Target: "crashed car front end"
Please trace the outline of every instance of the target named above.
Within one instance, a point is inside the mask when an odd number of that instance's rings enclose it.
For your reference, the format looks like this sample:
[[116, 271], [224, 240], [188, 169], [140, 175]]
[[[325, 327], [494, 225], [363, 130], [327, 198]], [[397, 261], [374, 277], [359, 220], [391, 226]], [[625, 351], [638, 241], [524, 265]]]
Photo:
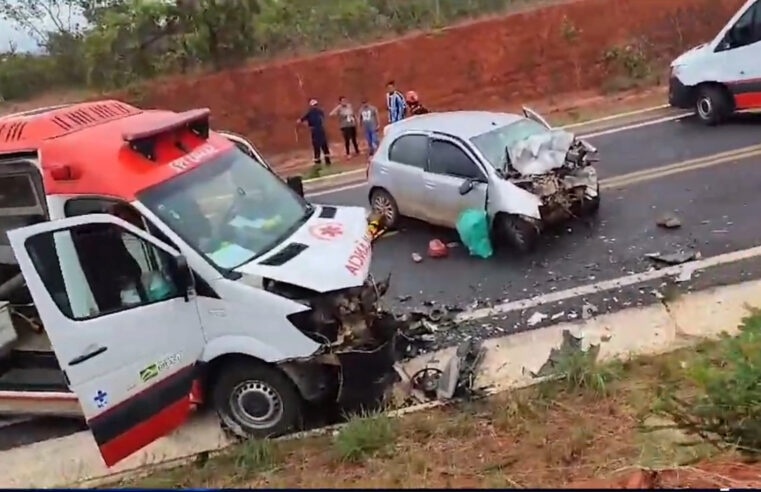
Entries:
[[505, 178], [511, 183], [534, 196], [536, 200], [537, 213], [526, 216], [538, 227], [555, 224], [585, 213], [585, 208], [593, 206], [599, 199], [599, 186], [597, 172], [593, 164], [597, 161], [597, 150], [585, 141], [577, 139], [571, 134], [557, 131], [543, 135], [531, 142], [523, 142], [515, 148], [506, 150], [509, 157]]

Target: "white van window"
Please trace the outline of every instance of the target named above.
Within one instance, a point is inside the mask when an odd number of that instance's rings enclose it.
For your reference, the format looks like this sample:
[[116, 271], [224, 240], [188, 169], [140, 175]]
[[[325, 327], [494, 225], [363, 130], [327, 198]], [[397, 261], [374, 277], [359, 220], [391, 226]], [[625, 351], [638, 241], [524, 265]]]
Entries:
[[761, 0], [759, 0], [746, 11], [742, 15], [731, 29], [727, 33], [725, 40], [725, 49], [732, 49], [746, 46], [761, 41]]
[[79, 320], [92, 318], [180, 296], [180, 290], [173, 280], [171, 269], [174, 264], [171, 255], [114, 224], [97, 223], [81, 225], [68, 229], [44, 233], [28, 238], [26, 248], [39, 275], [59, 309], [68, 317]]
[[313, 209], [274, 174], [236, 148], [196, 168], [138, 194], [138, 199], [144, 204], [187, 243], [221, 270], [230, 270], [250, 261], [278, 245], [297, 230], [311, 215]]

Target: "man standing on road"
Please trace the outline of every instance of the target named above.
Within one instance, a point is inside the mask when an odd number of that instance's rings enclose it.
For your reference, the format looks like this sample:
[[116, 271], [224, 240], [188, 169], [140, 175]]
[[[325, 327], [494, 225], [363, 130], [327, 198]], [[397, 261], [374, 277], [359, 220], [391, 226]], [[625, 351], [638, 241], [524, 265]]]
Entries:
[[389, 123], [394, 123], [403, 119], [405, 115], [406, 105], [404, 98], [401, 92], [396, 89], [394, 80], [387, 82], [387, 92], [386, 97], [388, 113]]
[[379, 142], [378, 138], [379, 120], [379, 116], [378, 109], [368, 102], [367, 98], [363, 98], [362, 103], [359, 109], [359, 118], [368, 146], [368, 151], [369, 155], [373, 155]]
[[305, 122], [310, 127], [312, 144], [314, 153], [314, 165], [321, 165], [321, 151], [325, 158], [325, 162], [329, 167], [331, 164], [330, 153], [327, 140], [327, 136], [323, 124], [325, 116], [323, 111], [318, 106], [318, 101], [312, 98], [309, 102], [309, 110], [295, 123], [298, 125]]
[[355, 114], [351, 105], [343, 95], [339, 99], [339, 104], [331, 111], [329, 115], [332, 116], [338, 115], [340, 128], [344, 142], [347, 159], [350, 155], [350, 143], [353, 145], [356, 155], [359, 155], [359, 151], [357, 141], [357, 132]]

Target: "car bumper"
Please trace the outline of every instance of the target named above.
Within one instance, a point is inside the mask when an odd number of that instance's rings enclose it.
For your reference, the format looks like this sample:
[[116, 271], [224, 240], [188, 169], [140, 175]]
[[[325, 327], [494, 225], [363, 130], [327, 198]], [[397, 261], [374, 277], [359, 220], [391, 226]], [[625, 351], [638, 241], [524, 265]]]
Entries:
[[694, 92], [692, 88], [684, 85], [678, 78], [671, 76], [669, 82], [669, 92], [668, 96], [669, 104], [673, 107], [688, 109], [692, 108], [694, 104]]

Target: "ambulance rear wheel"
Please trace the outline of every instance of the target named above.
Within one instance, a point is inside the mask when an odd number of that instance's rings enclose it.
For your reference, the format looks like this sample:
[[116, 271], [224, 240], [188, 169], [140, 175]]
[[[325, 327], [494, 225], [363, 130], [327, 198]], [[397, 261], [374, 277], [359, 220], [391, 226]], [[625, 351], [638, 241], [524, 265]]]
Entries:
[[251, 361], [243, 361], [239, 359], [234, 362], [226, 365], [220, 369], [219, 374], [212, 391], [212, 400], [224, 427], [239, 437], [260, 439], [279, 436], [297, 429], [301, 424], [302, 419], [303, 401], [296, 387], [284, 373], [268, 365]]

